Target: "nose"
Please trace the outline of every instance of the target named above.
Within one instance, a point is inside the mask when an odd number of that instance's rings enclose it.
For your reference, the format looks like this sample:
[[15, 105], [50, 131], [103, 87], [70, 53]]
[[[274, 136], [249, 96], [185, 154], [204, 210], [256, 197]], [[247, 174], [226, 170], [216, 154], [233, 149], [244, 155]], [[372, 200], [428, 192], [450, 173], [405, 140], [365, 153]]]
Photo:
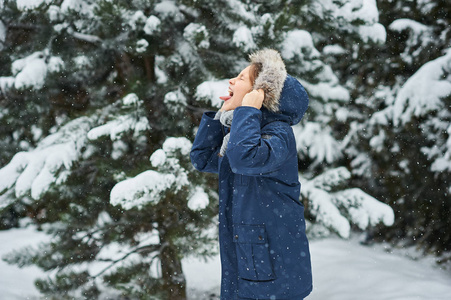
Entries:
[[234, 84], [236, 78], [233, 78], [229, 79], [229, 84], [232, 85]]

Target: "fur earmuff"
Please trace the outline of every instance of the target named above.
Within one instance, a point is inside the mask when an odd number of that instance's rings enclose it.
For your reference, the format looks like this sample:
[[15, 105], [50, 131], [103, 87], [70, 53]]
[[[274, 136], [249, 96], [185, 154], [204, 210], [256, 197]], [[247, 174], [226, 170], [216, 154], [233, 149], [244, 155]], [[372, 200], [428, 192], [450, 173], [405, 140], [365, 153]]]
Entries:
[[280, 54], [278, 51], [271, 49], [264, 49], [249, 55], [250, 63], [260, 63], [262, 67], [259, 74], [255, 80], [253, 89], [263, 89], [265, 93], [263, 104], [269, 111], [277, 112], [279, 108], [279, 100], [287, 74], [285, 66]]

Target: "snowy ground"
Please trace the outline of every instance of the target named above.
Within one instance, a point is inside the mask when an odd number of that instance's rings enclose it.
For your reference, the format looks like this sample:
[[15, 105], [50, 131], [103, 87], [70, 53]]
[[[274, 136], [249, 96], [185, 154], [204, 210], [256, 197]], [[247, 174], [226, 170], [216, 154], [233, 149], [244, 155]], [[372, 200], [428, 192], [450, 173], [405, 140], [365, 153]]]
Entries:
[[[442, 270], [435, 265], [432, 258], [411, 259], [407, 256], [418, 256], [418, 253], [410, 251], [396, 251], [392, 253], [387, 252], [383, 245], [361, 246], [356, 238], [347, 241], [336, 238], [329, 238], [311, 242], [311, 249], [314, 280], [314, 290], [307, 300], [373, 300], [417, 300], [428, 299], [433, 300], [450, 299], [451, 291], [451, 271]], [[219, 258], [217, 257], [206, 262], [200, 261], [192, 258], [183, 260], [183, 267], [186, 275], [190, 300], [205, 300], [216, 299], [219, 292], [220, 269]], [[38, 292], [32, 283], [34, 279], [44, 274], [37, 268], [31, 267], [20, 269], [0, 261], [0, 300], [11, 300], [38, 299]], [[0, 256], [16, 248], [37, 243], [44, 238], [43, 234], [35, 231], [31, 228], [0, 231]]]

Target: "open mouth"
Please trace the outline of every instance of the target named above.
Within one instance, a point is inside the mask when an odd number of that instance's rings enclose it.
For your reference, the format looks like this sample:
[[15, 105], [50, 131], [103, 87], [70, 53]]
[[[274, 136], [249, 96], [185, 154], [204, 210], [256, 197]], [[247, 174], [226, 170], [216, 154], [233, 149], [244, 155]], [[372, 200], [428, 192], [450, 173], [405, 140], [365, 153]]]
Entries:
[[233, 97], [233, 92], [230, 88], [228, 91], [229, 95], [225, 96], [218, 97], [221, 98], [219, 99], [226, 101]]

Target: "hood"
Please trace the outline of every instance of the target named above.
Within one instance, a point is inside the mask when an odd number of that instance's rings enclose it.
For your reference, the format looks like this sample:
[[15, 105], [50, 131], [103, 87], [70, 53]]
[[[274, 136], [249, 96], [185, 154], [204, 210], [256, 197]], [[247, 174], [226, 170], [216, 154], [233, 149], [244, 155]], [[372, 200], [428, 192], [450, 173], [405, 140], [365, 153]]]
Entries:
[[254, 83], [253, 90], [264, 89], [265, 97], [262, 105], [271, 111], [277, 112], [279, 104], [279, 100], [287, 74], [285, 66], [280, 54], [278, 51], [271, 49], [264, 49], [251, 54], [249, 57], [251, 64], [258, 64], [261, 66], [261, 70]]
[[261, 109], [263, 115], [262, 120], [262, 127], [267, 124], [274, 121], [281, 121], [289, 123], [292, 126], [300, 122], [306, 111], [307, 110], [309, 101], [307, 93], [301, 83], [295, 78], [287, 74], [278, 102], [278, 111], [274, 112], [263, 106]]

